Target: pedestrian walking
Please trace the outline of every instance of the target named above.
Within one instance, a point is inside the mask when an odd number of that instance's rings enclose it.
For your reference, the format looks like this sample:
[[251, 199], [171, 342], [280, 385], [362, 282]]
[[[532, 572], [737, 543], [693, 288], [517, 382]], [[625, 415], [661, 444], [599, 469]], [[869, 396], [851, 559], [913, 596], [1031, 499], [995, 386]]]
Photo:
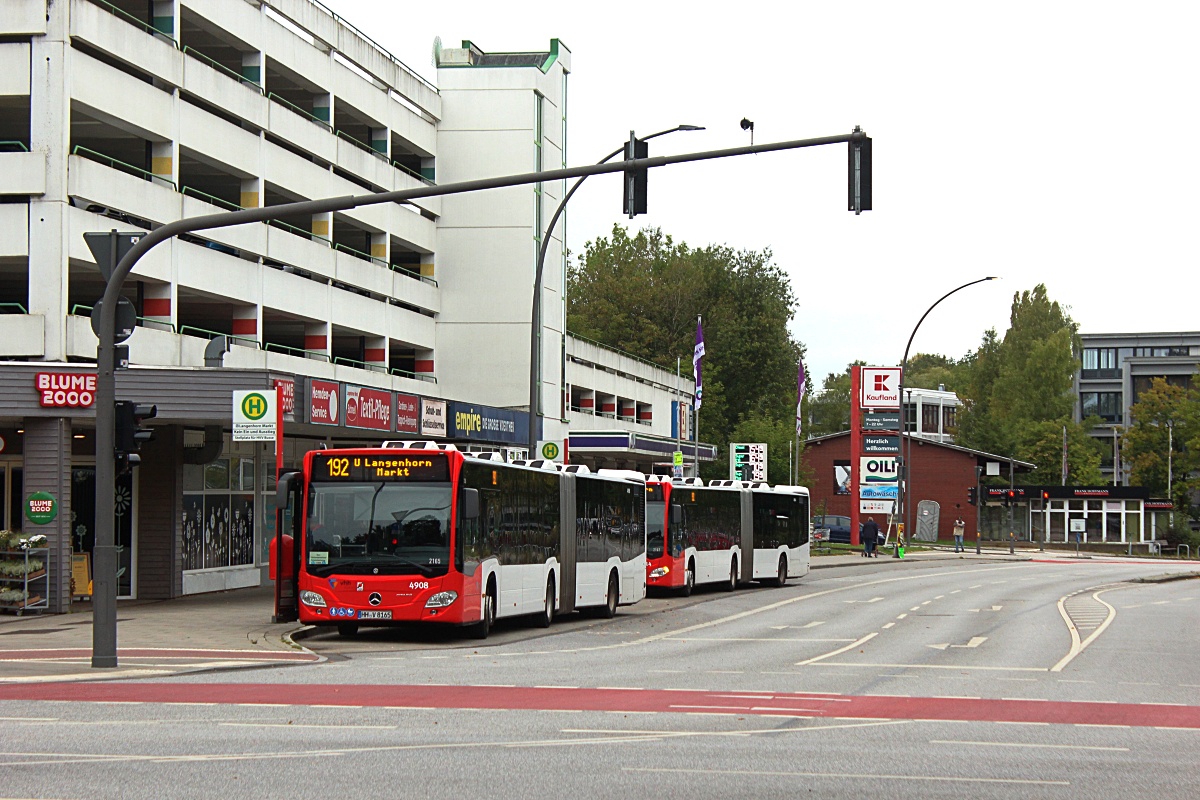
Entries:
[[[964, 542], [965, 526], [965, 522], [962, 518], [960, 509], [953, 524], [953, 534], [955, 542], [955, 552], [965, 552]], [[957, 510], [962, 507], [956, 506]]]
[[879, 528], [872, 516], [868, 516], [866, 522], [863, 523], [860, 535], [863, 545], [863, 557], [878, 557], [875, 551], [879, 536]]

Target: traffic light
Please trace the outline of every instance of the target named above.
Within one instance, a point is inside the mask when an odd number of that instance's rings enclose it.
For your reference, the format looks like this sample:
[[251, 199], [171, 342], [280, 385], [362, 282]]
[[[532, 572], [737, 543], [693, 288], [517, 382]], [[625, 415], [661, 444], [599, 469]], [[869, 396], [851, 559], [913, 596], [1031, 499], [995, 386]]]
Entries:
[[141, 426], [145, 420], [155, 417], [157, 413], [156, 406], [151, 404], [141, 404], [130, 401], [118, 401], [114, 404], [115, 414], [114, 454], [118, 467], [118, 474], [139, 465], [140, 461], [138, 451], [143, 443], [153, 438], [153, 430]]
[[1015, 504], [1016, 496], [1016, 492], [1012, 489], [1004, 491], [1004, 506], [1010, 506]]
[[[872, 210], [872, 140], [864, 135], [857, 141], [848, 141], [848, 210], [853, 211], [857, 214], [863, 211]], [[858, 134], [862, 133], [861, 128], [856, 125], [854, 133]]]
[[[625, 178], [624, 199], [624, 212], [631, 219], [637, 215], [647, 213], [647, 202], [646, 198], [647, 188], [648, 169], [647, 168], [628, 170], [624, 173]], [[625, 146], [625, 160], [644, 159], [648, 157], [648, 146], [645, 140], [638, 140], [631, 130], [629, 142]]]
[[976, 487], [969, 487], [967, 491], [968, 495], [968, 504], [973, 506], [977, 505], [977, 498], [978, 500], [977, 491], [978, 491]]

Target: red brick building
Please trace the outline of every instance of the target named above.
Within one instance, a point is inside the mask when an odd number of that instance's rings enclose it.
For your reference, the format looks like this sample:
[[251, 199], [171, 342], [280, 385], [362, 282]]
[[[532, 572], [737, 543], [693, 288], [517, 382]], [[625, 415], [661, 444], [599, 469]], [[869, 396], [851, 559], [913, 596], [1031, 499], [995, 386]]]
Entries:
[[[940, 505], [938, 539], [951, 539], [953, 523], [957, 512], [968, 522], [968, 531], [974, 531], [976, 509], [968, 504], [968, 489], [976, 484], [976, 466], [985, 472], [987, 462], [1000, 462], [1002, 474], [1007, 475], [1009, 467], [1008, 458], [952, 445], [912, 437], [909, 458], [909, 504], [914, 518], [918, 503], [923, 500], [934, 500]], [[808, 483], [814, 515], [818, 513], [823, 502], [825, 514], [850, 515], [853, 495], [837, 493], [836, 467], [850, 468], [851, 458], [851, 433], [847, 432], [806, 440], [801, 458], [811, 477]], [[1017, 460], [1013, 465], [1017, 472], [1029, 472], [1034, 465]]]

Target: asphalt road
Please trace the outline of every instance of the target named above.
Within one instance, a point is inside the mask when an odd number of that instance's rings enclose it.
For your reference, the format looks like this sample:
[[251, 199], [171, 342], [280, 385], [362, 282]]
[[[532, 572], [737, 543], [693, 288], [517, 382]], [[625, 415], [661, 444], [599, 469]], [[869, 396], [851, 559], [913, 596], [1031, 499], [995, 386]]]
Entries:
[[897, 797], [1194, 797], [1200, 769], [1200, 670], [1197, 666], [1200, 581], [1161, 579], [1188, 567], [1098, 560], [1037, 562], [940, 561], [819, 570], [783, 589], [753, 588], [642, 602], [611, 620], [569, 617], [547, 631], [509, 621], [486, 643], [463, 639], [451, 632], [366, 630], [353, 640], [322, 634], [304, 643], [329, 659], [319, 665], [195, 675], [173, 680], [0, 686], [0, 795], [7, 797], [322, 797], [507, 797], [649, 795], [672, 797], [787, 796], [862, 797], [865, 792]]

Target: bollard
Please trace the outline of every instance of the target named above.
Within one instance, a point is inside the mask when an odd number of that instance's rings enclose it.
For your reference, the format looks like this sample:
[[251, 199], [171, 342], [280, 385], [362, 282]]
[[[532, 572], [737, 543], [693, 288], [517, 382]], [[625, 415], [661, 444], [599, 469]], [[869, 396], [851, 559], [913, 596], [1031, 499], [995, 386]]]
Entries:
[[1009, 554], [1011, 555], [1015, 553], [1015, 533], [1012, 531], [1010, 531], [1009, 542]]
[[975, 551], [977, 555], [981, 555], [980, 539], [981, 535], [981, 531], [977, 530], [976, 534]]

